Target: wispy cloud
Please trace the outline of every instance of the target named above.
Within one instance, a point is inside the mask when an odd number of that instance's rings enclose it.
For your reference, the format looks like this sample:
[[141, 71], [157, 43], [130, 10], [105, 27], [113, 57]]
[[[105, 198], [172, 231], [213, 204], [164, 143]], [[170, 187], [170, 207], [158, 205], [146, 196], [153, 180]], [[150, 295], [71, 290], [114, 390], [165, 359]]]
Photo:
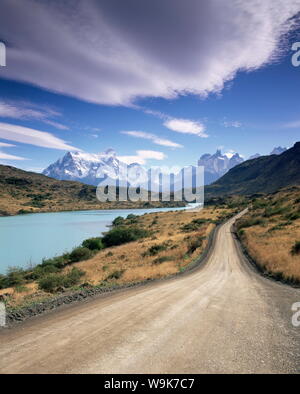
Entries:
[[13, 147], [16, 145], [6, 143], [0, 142], [0, 148], [3, 147]]
[[8, 51], [9, 66], [0, 71], [3, 77], [27, 82], [58, 93], [73, 96], [89, 102], [113, 105], [131, 105], [138, 97], [161, 97], [171, 99], [183, 94], [193, 94], [205, 96], [212, 92], [220, 92], [227, 81], [231, 81], [238, 71], [252, 71], [276, 60], [282, 53], [282, 37], [297, 24], [293, 18], [300, 10], [299, 0], [276, 0], [252, 1], [230, 0], [226, 1], [212, 0], [208, 1], [190, 0], [187, 5], [181, 0], [147, 1], [147, 7], [139, 0], [124, 1], [116, 0], [65, 1], [1, 0], [0, 37], [9, 44]]
[[287, 122], [283, 124], [282, 125], [283, 128], [300, 128], [300, 120], [294, 120], [296, 121]]
[[[5, 153], [4, 152], [0, 150], [0, 160], [27, 160], [27, 159], [22, 157], [9, 154]], [[8, 148], [15, 147], [15, 145], [7, 143], [1, 142], [0, 143], [0, 148]]]
[[70, 128], [52, 118], [61, 116], [61, 113], [50, 108], [43, 106], [39, 106], [33, 103], [25, 102], [12, 101], [8, 101], [0, 100], [0, 117], [4, 118], [8, 118], [24, 120], [36, 120], [50, 125], [58, 129], [63, 130], [67, 130]]
[[196, 135], [200, 137], [205, 138], [209, 136], [205, 133], [205, 125], [200, 122], [187, 119], [173, 118], [174, 119], [169, 119], [164, 122], [164, 126], [173, 131], [180, 133]]
[[163, 160], [167, 157], [163, 152], [148, 150], [136, 150], [136, 155], [128, 156], [118, 156], [118, 159], [122, 161], [127, 164], [137, 163], [142, 165], [146, 164], [147, 160]]
[[80, 151], [81, 150], [70, 145], [61, 139], [57, 137], [50, 133], [34, 129], [16, 125], [5, 123], [0, 123], [0, 138], [11, 141], [38, 146], [40, 147], [56, 149], [63, 150], [69, 150], [73, 151], [76, 150]]
[[121, 131], [122, 134], [125, 134], [133, 137], [138, 138], [149, 140], [158, 145], [164, 146], [172, 148], [181, 148], [184, 146], [182, 145], [167, 139], [163, 138], [151, 133], [140, 131]]
[[28, 160], [28, 159], [18, 156], [7, 154], [3, 152], [0, 151], [0, 159], [3, 160]]
[[229, 127], [238, 128], [242, 127], [242, 123], [238, 121], [228, 121], [226, 120], [222, 123], [224, 127], [229, 128]]

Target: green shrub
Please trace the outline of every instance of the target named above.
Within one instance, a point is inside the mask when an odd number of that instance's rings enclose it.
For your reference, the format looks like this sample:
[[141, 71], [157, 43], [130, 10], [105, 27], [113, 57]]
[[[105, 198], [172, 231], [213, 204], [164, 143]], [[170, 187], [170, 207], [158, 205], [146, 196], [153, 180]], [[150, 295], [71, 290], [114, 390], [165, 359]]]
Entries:
[[209, 219], [202, 219], [198, 218], [200, 219], [195, 219], [191, 221], [192, 222], [186, 224], [179, 228], [184, 232], [190, 232], [197, 231], [201, 225], [210, 221]]
[[73, 267], [71, 271], [67, 274], [63, 276], [62, 286], [67, 288], [70, 287], [77, 285], [79, 282], [81, 277], [84, 276], [85, 272], [75, 267]]
[[292, 220], [296, 220], [300, 218], [300, 213], [298, 210], [297, 212], [293, 212], [287, 215], [286, 214], [286, 219], [290, 220], [294, 221]]
[[288, 207], [276, 206], [272, 208], [268, 207], [265, 209], [264, 214], [265, 217], [269, 217], [282, 214], [287, 212], [288, 210], [289, 212], [290, 207]]
[[87, 239], [84, 241], [83, 240], [82, 246], [89, 249], [90, 250], [100, 250], [104, 248], [104, 246], [102, 242], [102, 238], [99, 237]]
[[91, 250], [86, 247], [78, 247], [74, 249], [73, 250], [70, 254], [70, 262], [72, 263], [86, 260], [92, 257], [93, 254]]
[[256, 217], [253, 218], [243, 219], [238, 220], [237, 225], [238, 230], [242, 228], [244, 228], [259, 225], [264, 225], [265, 223], [265, 221], [263, 219]]
[[60, 268], [59, 268], [53, 264], [46, 264], [44, 265], [42, 264], [35, 267], [32, 272], [30, 272], [25, 275], [26, 279], [35, 280], [42, 278], [42, 277], [51, 273], [58, 273], [60, 270]]
[[19, 216], [20, 215], [22, 215], [32, 213], [32, 212], [27, 210], [21, 209], [18, 211]]
[[237, 232], [239, 237], [241, 237], [242, 238], [245, 234], [245, 230], [241, 229], [240, 228]]
[[41, 290], [52, 293], [56, 291], [58, 288], [62, 286], [63, 281], [63, 277], [62, 275], [51, 273], [53, 274], [47, 274], [49, 275], [43, 277], [38, 280], [38, 285]]
[[269, 204], [270, 203], [266, 200], [264, 199], [254, 199], [252, 203], [253, 209], [259, 209], [267, 207]]
[[25, 275], [25, 271], [21, 268], [14, 267], [10, 267], [8, 270], [7, 277], [6, 275], [8, 287], [13, 286], [19, 285], [23, 284], [25, 280], [24, 275]]
[[156, 265], [161, 264], [168, 261], [173, 261], [174, 259], [174, 257], [172, 256], [162, 256], [157, 258], [153, 261], [153, 265], [154, 264]]
[[79, 283], [80, 279], [84, 274], [85, 273], [81, 270], [80, 270], [75, 267], [73, 267], [71, 271], [65, 275], [58, 274], [54, 273], [48, 274], [49, 275], [43, 277], [38, 280], [38, 285], [40, 289], [45, 291], [48, 292], [53, 293], [59, 289], [60, 287], [67, 288], [77, 285]]
[[111, 274], [107, 276], [106, 280], [116, 280], [120, 279], [124, 272], [124, 270], [117, 270], [111, 273]]
[[0, 289], [4, 289], [8, 287], [9, 287], [8, 281], [6, 276], [1, 274], [0, 275]]
[[161, 243], [163, 244], [157, 244], [153, 245], [149, 248], [145, 254], [146, 255], [150, 256], [154, 256], [163, 251], [167, 249], [168, 245], [165, 243]]
[[299, 255], [300, 253], [300, 241], [296, 241], [291, 250], [291, 254], [294, 255]]
[[131, 220], [139, 218], [138, 217], [138, 216], [133, 214], [129, 214], [126, 218], [127, 220]]
[[188, 240], [188, 254], [192, 254], [195, 250], [202, 246], [203, 241], [202, 238], [198, 237], [193, 237]]
[[138, 240], [138, 239], [147, 237], [150, 233], [146, 230], [141, 228], [133, 227], [127, 227], [119, 226], [117, 227], [112, 229], [104, 235], [103, 239], [102, 239], [104, 244], [106, 247], [115, 246], [134, 241]]
[[112, 223], [113, 226], [118, 226], [124, 224], [125, 219], [123, 217], [119, 216], [115, 218]]
[[62, 268], [70, 262], [70, 254], [68, 253], [66, 253], [60, 256], [57, 256], [53, 258], [48, 259], [44, 259], [40, 265], [40, 266], [44, 266], [53, 265], [58, 268]]

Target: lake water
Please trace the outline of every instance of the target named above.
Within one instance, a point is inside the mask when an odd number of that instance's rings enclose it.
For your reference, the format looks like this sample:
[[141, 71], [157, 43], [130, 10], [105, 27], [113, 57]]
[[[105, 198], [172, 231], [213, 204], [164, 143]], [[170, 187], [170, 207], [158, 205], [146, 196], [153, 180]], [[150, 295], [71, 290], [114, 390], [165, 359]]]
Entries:
[[107, 226], [118, 216], [126, 217], [130, 213], [140, 215], [145, 213], [181, 210], [186, 208], [159, 208], [155, 209], [105, 210], [63, 212], [53, 213], [42, 213], [5, 217], [0, 217], [0, 273], [6, 273], [8, 267], [16, 266], [26, 268], [31, 264], [37, 264], [41, 262], [43, 258], [50, 258], [72, 250], [75, 246], [79, 246], [84, 239], [101, 235], [101, 233], [108, 230]]

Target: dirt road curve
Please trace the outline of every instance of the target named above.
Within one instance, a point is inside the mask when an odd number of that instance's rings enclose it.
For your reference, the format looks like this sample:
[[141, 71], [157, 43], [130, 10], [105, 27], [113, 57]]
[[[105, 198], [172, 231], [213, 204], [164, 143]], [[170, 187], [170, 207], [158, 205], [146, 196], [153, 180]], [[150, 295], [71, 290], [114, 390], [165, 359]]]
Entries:
[[236, 246], [231, 230], [233, 218], [219, 229], [213, 250], [206, 264], [195, 272], [175, 279], [129, 290], [75, 305], [29, 321], [13, 329], [0, 331], [0, 372], [5, 373], [253, 373], [300, 372], [300, 327], [296, 328], [291, 324], [292, 304], [300, 301], [300, 291], [262, 278], [246, 263]]

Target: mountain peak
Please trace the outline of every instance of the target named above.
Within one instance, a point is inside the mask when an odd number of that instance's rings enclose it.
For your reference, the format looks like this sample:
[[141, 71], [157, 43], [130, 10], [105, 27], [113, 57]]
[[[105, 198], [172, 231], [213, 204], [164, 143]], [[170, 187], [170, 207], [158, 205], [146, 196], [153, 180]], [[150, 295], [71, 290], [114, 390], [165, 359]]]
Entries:
[[275, 154], [278, 155], [279, 155], [287, 150], [287, 148], [285, 147], [277, 146], [279, 147], [275, 147], [270, 154], [271, 155]]

